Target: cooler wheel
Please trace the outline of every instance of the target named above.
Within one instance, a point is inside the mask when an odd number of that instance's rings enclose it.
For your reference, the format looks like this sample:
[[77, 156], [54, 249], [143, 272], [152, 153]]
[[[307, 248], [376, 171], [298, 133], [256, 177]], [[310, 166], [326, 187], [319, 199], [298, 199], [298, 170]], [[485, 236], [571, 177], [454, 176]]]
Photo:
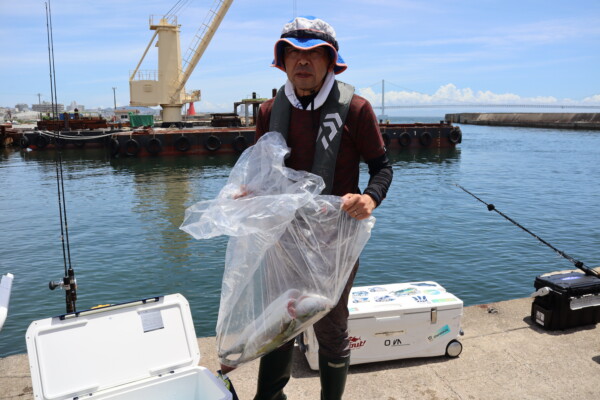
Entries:
[[451, 358], [457, 357], [461, 354], [463, 347], [461, 343], [457, 340], [452, 340], [452, 341], [448, 343], [446, 350], [446, 355], [449, 357], [453, 357]]

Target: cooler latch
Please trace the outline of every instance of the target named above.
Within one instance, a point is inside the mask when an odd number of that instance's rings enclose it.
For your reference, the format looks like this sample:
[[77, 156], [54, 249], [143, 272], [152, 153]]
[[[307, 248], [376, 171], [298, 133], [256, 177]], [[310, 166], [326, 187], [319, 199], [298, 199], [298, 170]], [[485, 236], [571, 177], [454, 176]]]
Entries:
[[432, 308], [430, 312], [430, 316], [431, 324], [433, 324], [437, 323], [437, 308]]

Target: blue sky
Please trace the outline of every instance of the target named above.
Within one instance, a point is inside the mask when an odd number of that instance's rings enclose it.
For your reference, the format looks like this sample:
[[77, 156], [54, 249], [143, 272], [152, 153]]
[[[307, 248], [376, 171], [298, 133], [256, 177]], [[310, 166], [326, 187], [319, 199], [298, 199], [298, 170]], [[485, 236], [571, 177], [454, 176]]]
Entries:
[[[196, 111], [231, 111], [233, 103], [256, 92], [260, 97], [270, 97], [271, 91], [285, 82], [285, 74], [270, 66], [274, 45], [284, 23], [295, 15], [314, 15], [329, 21], [336, 29], [341, 53], [350, 67], [338, 78], [353, 85], [376, 106], [381, 103], [381, 80], [386, 82], [386, 104], [432, 104], [481, 101], [496, 103], [600, 104], [600, 2], [596, 0], [565, 1], [509, 0], [446, 1], [442, 0], [348, 0], [329, 1], [236, 0], [185, 87], [202, 90], [202, 101], [195, 105]], [[75, 101], [88, 107], [112, 107], [114, 86], [118, 105], [129, 105], [128, 76], [137, 64], [153, 33], [148, 27], [149, 15], [163, 15], [175, 4], [174, 0], [112, 0], [92, 1], [53, 0], [52, 8], [58, 101], [67, 104]], [[39, 92], [44, 100], [50, 100], [50, 90], [44, 0], [0, 1], [0, 106], [13, 106], [18, 103], [37, 104]], [[178, 16], [181, 27], [181, 47], [184, 55], [214, 0], [190, 0], [188, 6]], [[157, 69], [151, 53], [142, 69]]]

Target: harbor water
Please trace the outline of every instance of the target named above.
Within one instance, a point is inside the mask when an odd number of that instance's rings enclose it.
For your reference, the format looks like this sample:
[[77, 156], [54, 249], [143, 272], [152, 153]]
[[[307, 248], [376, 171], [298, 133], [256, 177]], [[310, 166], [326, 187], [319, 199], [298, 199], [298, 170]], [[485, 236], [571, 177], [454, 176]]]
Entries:
[[[389, 153], [395, 176], [387, 198], [374, 214], [377, 220], [372, 236], [363, 253], [355, 285], [366, 285], [428, 280], [436, 281], [470, 305], [530, 296], [535, 276], [547, 272], [574, 268], [572, 264], [455, 186], [460, 184], [559, 249], [591, 267], [600, 266], [600, 132], [462, 125], [463, 141], [456, 148]], [[77, 310], [172, 293], [181, 293], [190, 301], [197, 337], [214, 336], [227, 238], [221, 237], [199, 242], [179, 229], [186, 207], [217, 196], [237, 158], [233, 156], [194, 156], [111, 159], [102, 149], [64, 150], [62, 155], [71, 260], [78, 282]], [[11, 273], [15, 276], [7, 320], [0, 334], [0, 357], [26, 352], [25, 333], [31, 321], [65, 313], [64, 290], [49, 291], [48, 281], [61, 279], [64, 273], [57, 191], [55, 151], [0, 150], [0, 275]], [[363, 189], [368, 179], [367, 168], [363, 165], [360, 184]], [[409, 118], [392, 122], [415, 122]]]

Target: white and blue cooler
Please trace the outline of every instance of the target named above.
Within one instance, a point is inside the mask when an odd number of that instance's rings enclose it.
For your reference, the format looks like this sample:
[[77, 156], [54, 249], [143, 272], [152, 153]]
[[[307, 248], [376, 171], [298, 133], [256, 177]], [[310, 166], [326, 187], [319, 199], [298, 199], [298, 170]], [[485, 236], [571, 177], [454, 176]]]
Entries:
[[[439, 356], [445, 355], [456, 358], [462, 351], [462, 345], [457, 339], [458, 335], [462, 334], [461, 323], [463, 312], [463, 302], [436, 282], [426, 281], [406, 283], [353, 287], [348, 301], [349, 315], [348, 326], [351, 352], [350, 365], [408, 358]], [[312, 326], [304, 333], [301, 347], [305, 348], [305, 354], [311, 369], [318, 370], [318, 344]]]

